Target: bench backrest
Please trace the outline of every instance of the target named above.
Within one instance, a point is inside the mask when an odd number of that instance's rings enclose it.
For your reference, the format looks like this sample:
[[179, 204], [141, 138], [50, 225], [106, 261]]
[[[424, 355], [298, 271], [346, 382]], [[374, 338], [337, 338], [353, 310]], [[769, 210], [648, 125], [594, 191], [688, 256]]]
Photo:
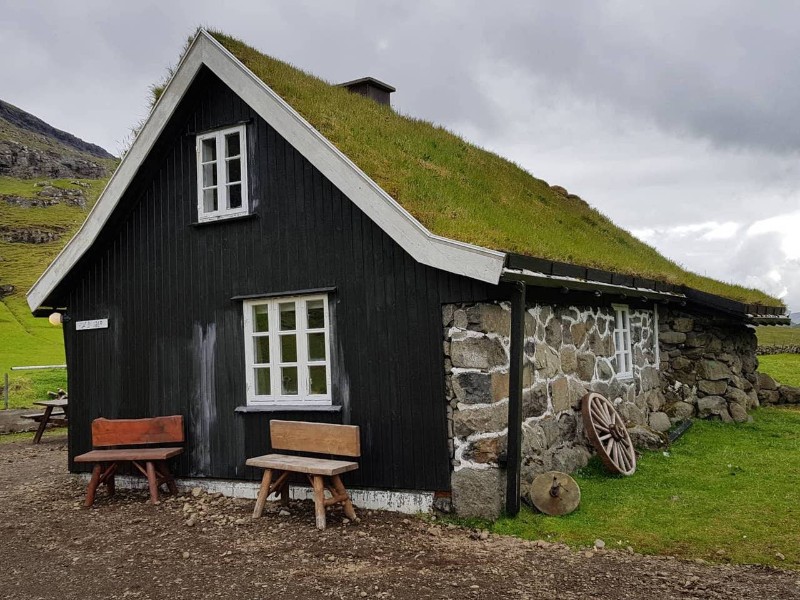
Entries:
[[159, 444], [184, 442], [183, 416], [179, 415], [171, 416], [136, 419], [113, 419], [97, 418], [92, 423], [92, 441], [94, 447]]
[[270, 425], [271, 447], [275, 450], [284, 450], [354, 457], [359, 457], [361, 453], [360, 444], [360, 431], [359, 426], [276, 420], [271, 420]]

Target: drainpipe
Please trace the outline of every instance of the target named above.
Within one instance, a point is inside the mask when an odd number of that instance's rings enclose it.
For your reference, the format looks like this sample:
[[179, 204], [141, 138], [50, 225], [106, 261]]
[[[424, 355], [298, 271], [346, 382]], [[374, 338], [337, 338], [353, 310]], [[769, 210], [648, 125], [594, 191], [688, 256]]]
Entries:
[[513, 517], [519, 513], [521, 492], [520, 487], [522, 427], [523, 356], [525, 332], [525, 307], [526, 285], [523, 281], [512, 281], [511, 308], [510, 356], [509, 393], [507, 447], [507, 465], [506, 514]]

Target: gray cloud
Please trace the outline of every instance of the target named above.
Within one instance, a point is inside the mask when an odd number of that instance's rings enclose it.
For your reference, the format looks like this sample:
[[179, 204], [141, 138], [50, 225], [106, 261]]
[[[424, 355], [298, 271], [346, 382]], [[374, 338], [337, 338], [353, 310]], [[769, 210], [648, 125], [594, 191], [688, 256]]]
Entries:
[[[569, 2], [494, 3], [448, 0], [425, 2], [318, 1], [221, 3], [209, 0], [109, 4], [101, 1], [22, 3], [0, 0], [0, 96], [53, 124], [117, 152], [130, 127], [147, 115], [148, 87], [162, 78], [196, 25], [216, 26], [261, 49], [334, 82], [370, 74], [397, 86], [394, 103], [402, 112], [438, 122], [520, 163], [536, 175], [578, 193], [624, 227], [637, 232], [665, 253], [694, 270], [728, 280], [760, 285], [772, 293], [782, 293], [794, 307], [800, 306], [800, 268], [786, 241], [792, 232], [776, 228], [755, 245], [749, 227], [769, 216], [793, 214], [800, 206], [800, 121], [794, 117], [800, 98], [800, 39], [794, 32], [800, 19], [800, 3], [778, 0], [767, 3], [737, 1]], [[708, 236], [709, 228], [692, 237], [675, 233], [710, 222], [728, 226], [728, 238]]]

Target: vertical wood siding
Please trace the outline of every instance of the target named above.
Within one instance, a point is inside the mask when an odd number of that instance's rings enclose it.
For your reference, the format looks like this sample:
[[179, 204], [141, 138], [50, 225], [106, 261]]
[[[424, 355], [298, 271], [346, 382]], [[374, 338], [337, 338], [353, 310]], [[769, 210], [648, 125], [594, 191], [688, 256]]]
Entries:
[[[267, 451], [269, 418], [351, 423], [362, 427], [361, 469], [350, 477], [350, 484], [399, 489], [449, 490], [449, 475], [444, 394], [441, 303], [480, 300], [498, 294], [497, 289], [418, 264], [235, 95], [208, 72], [201, 72], [97, 243], [58, 290], [74, 320], [109, 317], [109, 329], [75, 332], [74, 321], [65, 328], [71, 404], [70, 457], [91, 448], [90, 421], [99, 416], [113, 418], [184, 414], [187, 426], [187, 451], [179, 460], [180, 475], [251, 479], [255, 474], [244, 467], [245, 458]], [[235, 408], [246, 404], [242, 302], [230, 300], [237, 295], [290, 291], [335, 286], [331, 301], [333, 395], [342, 412], [236, 413]], [[255, 218], [197, 226], [194, 133], [247, 120], [249, 192]]]

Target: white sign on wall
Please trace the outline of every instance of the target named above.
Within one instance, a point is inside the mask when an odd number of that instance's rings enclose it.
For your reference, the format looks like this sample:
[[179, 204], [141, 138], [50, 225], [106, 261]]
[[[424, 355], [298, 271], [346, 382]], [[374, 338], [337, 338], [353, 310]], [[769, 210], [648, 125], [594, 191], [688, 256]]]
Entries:
[[76, 321], [76, 330], [80, 331], [84, 330], [103, 329], [108, 328], [108, 318], [102, 319], [88, 320], [80, 321]]

